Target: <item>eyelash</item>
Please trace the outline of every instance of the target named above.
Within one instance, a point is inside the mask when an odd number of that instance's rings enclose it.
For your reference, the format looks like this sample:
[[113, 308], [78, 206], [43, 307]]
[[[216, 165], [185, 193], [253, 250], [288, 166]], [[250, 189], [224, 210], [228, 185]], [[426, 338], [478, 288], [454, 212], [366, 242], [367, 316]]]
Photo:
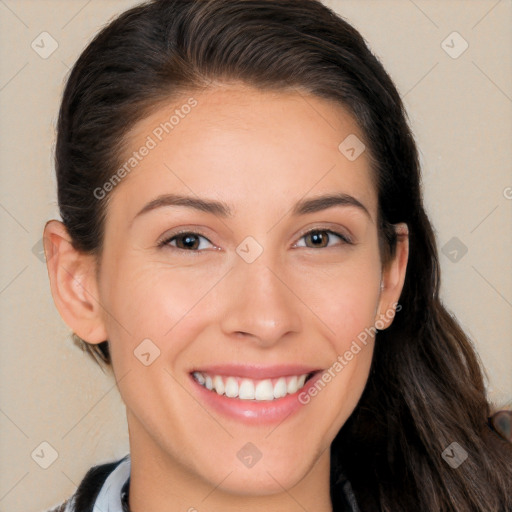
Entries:
[[[159, 248], [168, 247], [172, 249], [187, 252], [200, 252], [202, 251], [197, 249], [193, 250], [183, 249], [169, 245], [172, 241], [181, 236], [186, 235], [192, 235], [199, 236], [206, 239], [210, 243], [211, 243], [206, 236], [199, 232], [191, 231], [184, 230], [176, 233], [157, 243]], [[353, 245], [352, 240], [348, 236], [338, 232], [328, 229], [323, 229], [315, 228], [302, 234], [300, 238], [301, 239], [305, 237], [314, 233], [327, 233], [330, 235], [334, 235], [340, 238], [343, 242], [339, 245]], [[328, 246], [324, 247], [320, 247], [319, 249], [325, 249], [330, 247]], [[316, 249], [313, 247], [304, 247], [310, 249]]]

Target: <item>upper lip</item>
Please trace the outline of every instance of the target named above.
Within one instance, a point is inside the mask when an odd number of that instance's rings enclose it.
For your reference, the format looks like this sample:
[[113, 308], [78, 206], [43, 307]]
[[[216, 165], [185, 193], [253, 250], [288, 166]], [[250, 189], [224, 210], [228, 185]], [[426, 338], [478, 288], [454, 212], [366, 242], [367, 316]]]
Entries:
[[309, 365], [297, 364], [260, 365], [242, 364], [216, 364], [195, 368], [191, 373], [195, 371], [206, 373], [210, 375], [231, 376], [254, 379], [269, 379], [290, 376], [308, 374], [319, 371], [319, 367], [313, 367]]

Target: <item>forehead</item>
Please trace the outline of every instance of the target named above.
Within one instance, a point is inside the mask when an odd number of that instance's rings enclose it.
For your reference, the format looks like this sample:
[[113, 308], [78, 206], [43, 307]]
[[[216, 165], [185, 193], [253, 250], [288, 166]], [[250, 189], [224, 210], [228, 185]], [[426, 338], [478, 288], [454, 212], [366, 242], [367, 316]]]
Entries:
[[116, 187], [110, 202], [122, 207], [124, 217], [134, 216], [133, 210], [158, 194], [177, 192], [219, 198], [232, 205], [235, 213], [242, 208], [276, 208], [278, 204], [285, 206], [292, 199], [336, 190], [353, 195], [365, 203], [373, 216], [376, 209], [376, 193], [372, 182], [368, 155], [362, 141], [364, 137], [358, 124], [342, 105], [298, 90], [282, 91], [263, 91], [245, 86], [236, 85], [190, 93], [160, 106], [130, 130], [125, 151], [121, 159], [124, 163], [135, 157], [136, 163]]

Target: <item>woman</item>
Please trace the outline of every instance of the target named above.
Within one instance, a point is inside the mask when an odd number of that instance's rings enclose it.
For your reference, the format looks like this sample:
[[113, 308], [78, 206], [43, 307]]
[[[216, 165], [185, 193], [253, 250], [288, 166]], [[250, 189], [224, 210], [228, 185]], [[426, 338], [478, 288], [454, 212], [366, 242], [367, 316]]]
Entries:
[[98, 362], [112, 367], [127, 413], [131, 453], [119, 461], [91, 468], [73, 497], [55, 510], [77, 511], [274, 510], [357, 511], [512, 511], [512, 448], [489, 424], [490, 411], [476, 354], [466, 335], [439, 300], [439, 267], [434, 235], [422, 204], [417, 152], [397, 89], [358, 32], [319, 2], [307, 0], [155, 0], [127, 11], [104, 28], [80, 56], [69, 77], [60, 109], [56, 155], [59, 205], [63, 222], [51, 220], [45, 228], [45, 248], [53, 297], [62, 316], [76, 337]]

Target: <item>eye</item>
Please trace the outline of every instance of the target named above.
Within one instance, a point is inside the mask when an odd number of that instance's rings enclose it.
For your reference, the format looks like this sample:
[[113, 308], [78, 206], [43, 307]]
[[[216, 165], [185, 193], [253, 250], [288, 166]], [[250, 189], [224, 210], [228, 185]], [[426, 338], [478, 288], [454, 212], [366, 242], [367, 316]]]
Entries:
[[160, 242], [158, 244], [159, 247], [169, 246], [172, 248], [192, 252], [196, 252], [200, 249], [205, 249], [205, 247], [201, 246], [201, 239], [205, 240], [211, 244], [211, 242], [204, 236], [198, 233], [194, 232], [185, 231], [173, 235], [164, 239]]
[[[170, 236], [158, 243], [158, 247], [170, 247], [173, 249], [182, 250], [190, 252], [198, 252], [207, 248], [201, 245], [201, 239], [215, 247], [205, 236], [199, 233], [190, 231], [183, 231]], [[344, 234], [327, 229], [313, 229], [302, 235], [300, 239], [311, 240], [311, 244], [301, 245], [296, 244], [295, 247], [318, 248], [324, 248], [329, 247], [329, 242], [334, 238], [341, 240], [341, 243], [331, 245], [336, 245], [353, 244], [350, 238]]]
[[348, 236], [331, 230], [325, 229], [313, 229], [302, 235], [301, 239], [311, 240], [312, 245], [303, 245], [300, 247], [315, 248], [321, 248], [328, 247], [328, 243], [331, 241], [331, 237], [336, 237], [342, 241], [340, 245], [348, 244], [352, 245], [353, 243]]

